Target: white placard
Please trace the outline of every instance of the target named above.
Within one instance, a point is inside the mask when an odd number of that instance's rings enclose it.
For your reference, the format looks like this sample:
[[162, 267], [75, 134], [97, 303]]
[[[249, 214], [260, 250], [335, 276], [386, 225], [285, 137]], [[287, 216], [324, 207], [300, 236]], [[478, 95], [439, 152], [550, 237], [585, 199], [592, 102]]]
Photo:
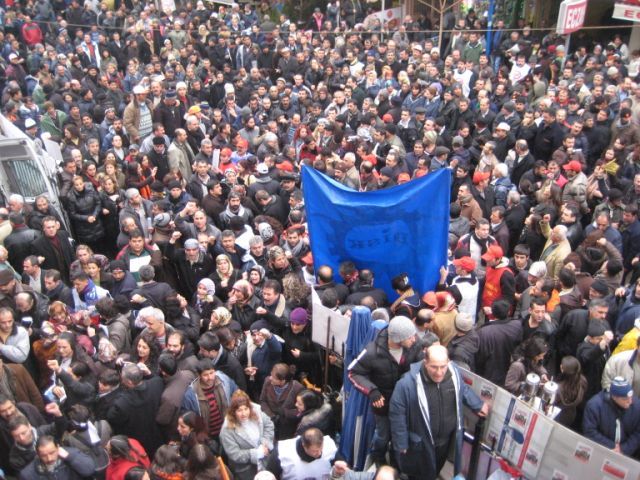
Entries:
[[64, 163], [63, 155], [62, 155], [60, 147], [58, 143], [49, 139], [42, 138], [42, 141], [49, 158], [53, 160], [53, 164], [47, 164], [47, 169], [48, 167], [50, 173], [56, 172], [56, 166]]
[[[337, 353], [342, 354], [344, 345], [346, 344], [350, 321], [350, 319], [322, 305], [316, 292], [313, 289], [312, 294], [313, 311], [312, 320], [312, 341], [326, 348], [335, 350]], [[329, 333], [327, 344], [327, 332]]]

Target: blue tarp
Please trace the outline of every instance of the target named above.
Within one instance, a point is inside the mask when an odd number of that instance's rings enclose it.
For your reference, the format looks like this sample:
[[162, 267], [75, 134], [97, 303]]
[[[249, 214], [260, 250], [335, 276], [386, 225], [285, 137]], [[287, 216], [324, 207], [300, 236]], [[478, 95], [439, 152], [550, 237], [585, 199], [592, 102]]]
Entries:
[[315, 268], [325, 265], [332, 266], [338, 281], [338, 266], [342, 261], [352, 260], [358, 268], [371, 268], [374, 273], [376, 286], [384, 289], [392, 300], [398, 296], [391, 288], [391, 279], [402, 272], [407, 273], [412, 286], [421, 293], [432, 290], [438, 282], [440, 266], [446, 265], [448, 234], [451, 173], [449, 169], [442, 169], [426, 176], [392, 188], [371, 192], [357, 192], [342, 185], [318, 171], [305, 167], [302, 172], [304, 196]]

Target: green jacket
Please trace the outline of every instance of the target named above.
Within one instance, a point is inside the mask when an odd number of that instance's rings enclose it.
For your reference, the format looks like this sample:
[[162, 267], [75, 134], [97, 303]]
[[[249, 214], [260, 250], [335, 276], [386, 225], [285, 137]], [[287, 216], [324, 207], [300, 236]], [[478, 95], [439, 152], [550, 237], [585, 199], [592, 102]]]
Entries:
[[41, 123], [41, 128], [43, 132], [48, 132], [51, 136], [59, 139], [63, 138], [63, 126], [67, 119], [67, 114], [59, 110], [56, 110], [56, 117], [55, 121], [47, 112], [42, 116]]
[[477, 41], [475, 45], [470, 44], [472, 43], [467, 43], [462, 53], [462, 58], [466, 61], [471, 61], [475, 64], [479, 64], [479, 59], [484, 50], [481, 42]]

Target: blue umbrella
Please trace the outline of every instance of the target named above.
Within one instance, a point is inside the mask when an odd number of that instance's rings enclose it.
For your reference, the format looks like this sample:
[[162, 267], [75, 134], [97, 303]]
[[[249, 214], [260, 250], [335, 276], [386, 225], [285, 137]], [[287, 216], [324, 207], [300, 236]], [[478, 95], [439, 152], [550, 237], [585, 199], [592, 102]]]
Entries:
[[386, 327], [387, 323], [380, 320], [372, 322], [371, 315], [369, 308], [358, 306], [352, 312], [345, 350], [344, 377], [343, 421], [339, 452], [355, 470], [362, 470], [368, 453], [368, 449], [375, 429], [375, 424], [368, 397], [356, 390], [348, 378], [348, 367], [366, 346], [370, 342], [374, 340], [380, 330]]

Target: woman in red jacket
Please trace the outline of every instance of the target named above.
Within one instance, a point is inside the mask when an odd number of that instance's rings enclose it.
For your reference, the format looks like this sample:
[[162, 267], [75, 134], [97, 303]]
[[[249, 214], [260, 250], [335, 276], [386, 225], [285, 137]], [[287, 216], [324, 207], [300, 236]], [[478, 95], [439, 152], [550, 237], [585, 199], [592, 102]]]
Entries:
[[117, 435], [112, 437], [107, 446], [111, 461], [106, 471], [106, 480], [124, 480], [125, 476], [130, 469], [134, 467], [142, 467], [146, 469], [150, 466], [150, 460], [141, 444], [137, 440], [121, 435]]

